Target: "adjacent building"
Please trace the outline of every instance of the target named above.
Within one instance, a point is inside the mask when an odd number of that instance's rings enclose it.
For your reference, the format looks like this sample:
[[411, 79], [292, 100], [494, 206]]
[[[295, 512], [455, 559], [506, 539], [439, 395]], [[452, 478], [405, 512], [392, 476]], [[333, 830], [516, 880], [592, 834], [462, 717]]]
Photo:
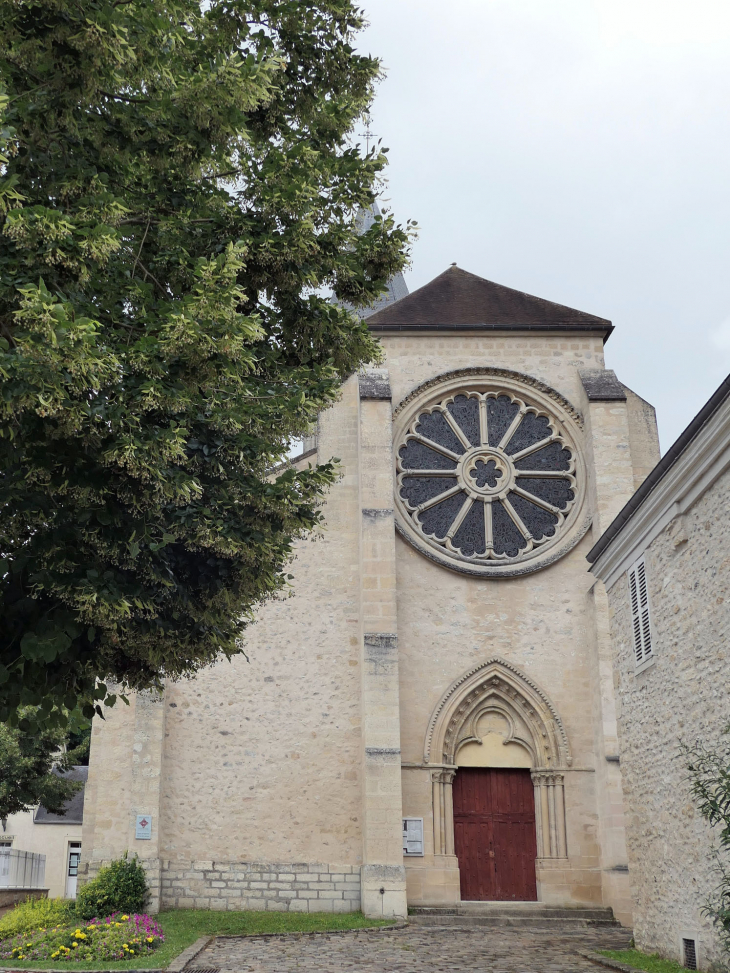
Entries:
[[[41, 805], [31, 810], [10, 815], [2, 821], [0, 833], [0, 849], [5, 849], [45, 856], [45, 876], [43, 884], [51, 898], [75, 898], [76, 894], [78, 869], [81, 856], [84, 800], [84, 788], [87, 778], [88, 766], [75, 766], [64, 775], [72, 780], [81, 781], [83, 785], [64, 806], [64, 815], [52, 813]], [[6, 865], [9, 869], [11, 864], [9, 857]], [[0, 887], [4, 883], [0, 875]]]
[[721, 959], [719, 934], [701, 910], [720, 880], [713, 866], [713, 832], [694, 806], [681, 744], [700, 742], [711, 748], [719, 744], [730, 719], [730, 377], [719, 388], [662, 459], [588, 553], [594, 577], [607, 588], [613, 645], [621, 769], [626, 807], [628, 862], [633, 895], [634, 933], [638, 948], [657, 952], [691, 966], [707, 967]]

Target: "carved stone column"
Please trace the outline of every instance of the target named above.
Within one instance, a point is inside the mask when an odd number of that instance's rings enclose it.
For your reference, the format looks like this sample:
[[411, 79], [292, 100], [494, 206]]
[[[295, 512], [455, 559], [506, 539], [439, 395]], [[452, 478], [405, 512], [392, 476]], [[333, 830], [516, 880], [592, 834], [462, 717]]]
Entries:
[[450, 770], [439, 770], [431, 773], [433, 805], [434, 855], [447, 855], [451, 856], [455, 855], [453, 806], [453, 782], [456, 771]]
[[443, 837], [443, 830], [442, 823], [443, 819], [442, 806], [442, 796], [441, 773], [439, 770], [431, 773], [432, 789], [433, 817], [433, 839], [434, 855], [441, 855], [445, 854], [445, 848], [442, 843]]
[[[543, 789], [539, 779], [534, 772], [531, 775], [534, 788], [534, 796], [536, 831], [536, 836], [537, 858], [539, 859], [547, 857], [545, 853], [546, 844], [544, 830], [544, 822], [547, 822], [547, 802], [544, 809], [542, 805]], [[549, 837], [546, 845], [549, 849]]]
[[444, 823], [446, 855], [455, 855], [454, 821], [453, 808], [453, 782], [455, 775], [455, 771], [447, 771], [442, 774], [443, 779], [445, 818]]
[[538, 858], [549, 859], [567, 859], [567, 849], [564, 788], [564, 775], [559, 772], [538, 770], [532, 771], [531, 775], [535, 791], [535, 803], [537, 848]]

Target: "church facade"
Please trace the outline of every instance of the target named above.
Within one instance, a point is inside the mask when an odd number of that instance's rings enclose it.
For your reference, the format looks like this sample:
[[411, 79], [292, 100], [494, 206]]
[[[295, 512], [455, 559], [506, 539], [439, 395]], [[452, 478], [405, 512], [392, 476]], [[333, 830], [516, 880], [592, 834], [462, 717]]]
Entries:
[[408, 905], [452, 905], [465, 900], [539, 901], [555, 905], [608, 906], [628, 925], [631, 911], [607, 604], [604, 586], [587, 572], [586, 553], [660, 458], [653, 409], [605, 368], [603, 350], [611, 322], [497, 285], [453, 266], [428, 285], [383, 306], [366, 320], [383, 345], [383, 364], [347, 380], [340, 402], [323, 414], [300, 463], [338, 458], [342, 474], [326, 502], [324, 530], [297, 548], [292, 596], [265, 605], [248, 631], [246, 654], [167, 687], [162, 698], [142, 694], [94, 724], [84, 819], [82, 872], [88, 875], [128, 848], [144, 860], [153, 893], [153, 906], [365, 912], [371, 915], [406, 915]]

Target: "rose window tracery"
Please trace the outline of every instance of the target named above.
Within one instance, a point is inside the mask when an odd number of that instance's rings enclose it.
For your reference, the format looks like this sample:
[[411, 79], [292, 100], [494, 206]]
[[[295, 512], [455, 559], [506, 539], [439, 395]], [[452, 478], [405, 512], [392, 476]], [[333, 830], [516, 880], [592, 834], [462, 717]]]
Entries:
[[558, 544], [577, 499], [577, 451], [555, 414], [519, 391], [500, 389], [487, 390], [466, 387], [438, 398], [414, 412], [396, 446], [397, 498], [411, 528], [432, 551], [439, 551], [458, 566], [464, 562], [485, 569], [476, 573], [491, 573], [487, 569], [536, 557], [542, 549]]

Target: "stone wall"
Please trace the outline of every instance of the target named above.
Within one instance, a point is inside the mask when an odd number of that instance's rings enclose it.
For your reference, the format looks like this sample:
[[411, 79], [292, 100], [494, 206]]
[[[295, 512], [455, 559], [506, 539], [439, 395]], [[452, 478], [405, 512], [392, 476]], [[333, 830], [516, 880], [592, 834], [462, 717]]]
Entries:
[[712, 846], [717, 837], [695, 808], [688, 784], [686, 761], [679, 751], [679, 742], [717, 744], [730, 720], [730, 694], [728, 690], [728, 644], [730, 640], [730, 527], [730, 473], [726, 472], [684, 516], [675, 519], [650, 545], [645, 554], [654, 632], [654, 665], [635, 674], [629, 598], [625, 573], [614, 583], [609, 592], [612, 631], [617, 655], [618, 720], [622, 770], [627, 806], [627, 835], [630, 871], [635, 905], [635, 938], [640, 948], [681, 960], [681, 936], [698, 936], [702, 967], [720, 959], [720, 944], [715, 930], [700, 911], [718, 882], [712, 866]]
[[608, 615], [597, 610], [585, 556], [603, 528], [626, 502], [634, 489], [633, 453], [627, 448], [630, 433], [626, 402], [588, 402], [578, 369], [603, 367], [602, 340], [590, 337], [480, 335], [384, 336], [394, 407], [419, 383], [453, 369], [485, 365], [518, 370], [548, 383], [565, 397], [586, 417], [581, 444], [589, 474], [589, 503], [594, 527], [567, 555], [541, 571], [513, 579], [485, 580], [449, 572], [421, 555], [399, 535], [397, 541], [401, 721], [404, 815], [424, 818], [425, 857], [406, 859], [410, 904], [434, 904], [459, 899], [457, 860], [434, 848], [431, 772], [423, 763], [425, 730], [432, 710], [455, 677], [495, 654], [516, 665], [550, 697], [566, 728], [574, 760], [565, 773], [569, 858], [538, 863], [539, 899], [558, 905], [610, 905], [623, 923], [631, 925], [619, 769], [606, 758], [616, 756], [611, 665], [601, 648], [608, 643]]
[[652, 405], [624, 385], [627, 401], [627, 409], [630, 437], [630, 446], [631, 458], [634, 471], [634, 488], [638, 488], [660, 459], [660, 452], [657, 431], [656, 412]]
[[361, 673], [358, 440], [359, 404], [356, 375], [346, 384], [341, 401], [320, 419], [320, 440], [327, 455], [340, 458], [342, 475], [326, 502], [326, 528], [298, 546], [290, 570], [295, 597], [282, 596], [261, 606], [245, 637], [245, 654], [203, 670], [195, 678], [168, 684], [165, 699], [166, 730], [164, 743], [160, 857], [173, 863], [200, 860], [251, 862], [336, 862], [359, 867], [362, 862]]
[[311, 912], [352, 912], [360, 909], [360, 869], [349, 865], [329, 865], [321, 863], [272, 863], [197, 861], [186, 863], [165, 861], [162, 865], [162, 889], [161, 902], [163, 908], [188, 908], [232, 910]]
[[[570, 740], [574, 763], [567, 769], [568, 859], [540, 866], [540, 894], [545, 902], [612, 905], [623, 921], [630, 921], [622, 835], [620, 781], [612, 756], [613, 683], [598, 642], [608, 637], [607, 613], [598, 612], [584, 561], [604, 516], [610, 518], [632, 492], [635, 473], [625, 403], [588, 403], [578, 368], [601, 368], [603, 351], [600, 337], [565, 335], [457, 335], [383, 336], [394, 406], [422, 382], [459, 368], [491, 366], [517, 370], [546, 382], [569, 400], [586, 420], [581, 440], [592, 481], [588, 503], [595, 525], [568, 554], [549, 567], [523, 577], [494, 581], [460, 575], [435, 564], [393, 533], [389, 402], [359, 399], [357, 375], [346, 382], [341, 400], [319, 418], [318, 461], [340, 458], [341, 476], [325, 503], [325, 525], [316, 538], [298, 544], [292, 567], [294, 597], [273, 600], [260, 608], [244, 639], [246, 654], [208, 668], [192, 679], [169, 684], [147, 738], [134, 704], [95, 722], [83, 850], [93, 860], [129, 848], [158, 861], [162, 903], [220, 899], [240, 903], [253, 899], [251, 883], [262, 882], [260, 901], [300, 903], [353, 902], [341, 888], [276, 888], [266, 883], [301, 881], [281, 877], [296, 873], [288, 864], [255, 871], [253, 866], [233, 865], [242, 878], [208, 878], [190, 862], [331, 862], [327, 875], [358, 875], [364, 863], [363, 888], [390, 912], [406, 865], [412, 902], [459, 900], [457, 858], [434, 853], [431, 768], [423, 765], [424, 738], [430, 714], [448, 686], [468, 668], [497, 654], [520, 668], [553, 700]], [[425, 858], [399, 860], [401, 803], [397, 764], [402, 757], [403, 814], [425, 818]], [[390, 653], [387, 694], [370, 678], [376, 662], [371, 649], [387, 645]], [[153, 842], [134, 839], [134, 813], [152, 814]], [[319, 897], [319, 892], [343, 893], [338, 898]], [[210, 895], [214, 887], [232, 895]]]

